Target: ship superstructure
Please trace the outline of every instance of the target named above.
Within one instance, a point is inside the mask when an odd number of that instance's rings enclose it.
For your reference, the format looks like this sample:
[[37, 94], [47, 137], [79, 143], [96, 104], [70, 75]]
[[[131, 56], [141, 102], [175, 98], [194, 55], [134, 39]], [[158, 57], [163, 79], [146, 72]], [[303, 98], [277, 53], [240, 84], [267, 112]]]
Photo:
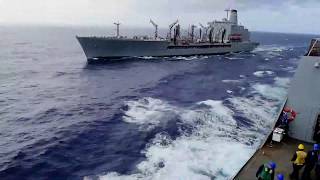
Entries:
[[114, 37], [77, 37], [86, 55], [88, 60], [112, 59], [126, 57], [130, 57], [153, 56], [157, 57], [166, 56], [184, 56], [199, 55], [222, 54], [233, 52], [237, 52], [252, 51], [259, 44], [250, 41], [250, 32], [243, 26], [238, 24], [238, 19], [237, 10], [227, 10], [227, 18], [217, 21], [208, 22], [206, 26], [199, 24], [200, 26], [191, 25], [187, 34], [183, 34], [178, 20], [171, 24], [167, 36], [164, 38], [158, 35], [158, 26], [154, 21], [150, 20], [155, 29], [154, 37], [140, 36], [136, 36], [129, 38], [120, 35], [119, 31], [120, 23], [114, 23], [117, 27], [117, 35]]

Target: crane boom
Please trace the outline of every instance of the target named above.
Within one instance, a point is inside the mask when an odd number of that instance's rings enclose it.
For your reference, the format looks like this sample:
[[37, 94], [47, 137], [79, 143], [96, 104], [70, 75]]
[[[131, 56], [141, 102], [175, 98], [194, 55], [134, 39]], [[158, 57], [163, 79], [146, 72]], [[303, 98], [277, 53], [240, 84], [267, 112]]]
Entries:
[[169, 29], [171, 29], [180, 21], [176, 20], [175, 22], [169, 25]]
[[199, 23], [199, 26], [204, 29], [206, 29], [206, 28], [203, 24]]
[[172, 32], [172, 28], [177, 24], [178, 24], [179, 21], [177, 19], [175, 22], [169, 25], [169, 32], [167, 36], [168, 39], [171, 40]]
[[151, 19], [150, 18], [150, 22], [155, 28], [155, 36], [154, 34], [156, 40], [158, 37], [158, 25]]

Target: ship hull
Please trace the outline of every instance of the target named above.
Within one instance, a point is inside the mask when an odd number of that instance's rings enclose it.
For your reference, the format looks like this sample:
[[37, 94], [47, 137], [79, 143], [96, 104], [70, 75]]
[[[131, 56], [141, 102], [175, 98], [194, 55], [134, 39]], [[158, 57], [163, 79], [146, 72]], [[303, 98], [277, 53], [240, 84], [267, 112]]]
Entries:
[[136, 40], [132, 39], [113, 39], [94, 37], [77, 37], [78, 40], [86, 56], [89, 61], [102, 59], [106, 60], [111, 59], [117, 59], [125, 57], [140, 57], [147, 56], [160, 57], [181, 56], [204, 55], [224, 54], [228, 53], [237, 52], [250, 52], [258, 46], [258, 43], [250, 42], [228, 43], [206, 44], [202, 44], [183, 46], [184, 45], [177, 46], [173, 46], [167, 41]]

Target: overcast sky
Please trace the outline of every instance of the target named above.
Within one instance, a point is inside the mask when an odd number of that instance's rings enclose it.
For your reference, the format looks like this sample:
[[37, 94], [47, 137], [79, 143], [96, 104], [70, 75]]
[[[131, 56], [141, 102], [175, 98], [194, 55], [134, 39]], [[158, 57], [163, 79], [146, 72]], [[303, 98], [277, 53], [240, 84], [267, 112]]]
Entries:
[[150, 27], [149, 20], [151, 18], [158, 23], [160, 27], [166, 28], [172, 22], [179, 18], [182, 25], [202, 23], [215, 19], [221, 19], [226, 15], [223, 10], [227, 8], [237, 8], [239, 11], [239, 21], [251, 30], [281, 32], [313, 33], [320, 34], [320, 0], [0, 0], [0, 23], [5, 24], [42, 24], [63, 25], [106, 26], [111, 25], [115, 21], [120, 21], [125, 26], [140, 26]]

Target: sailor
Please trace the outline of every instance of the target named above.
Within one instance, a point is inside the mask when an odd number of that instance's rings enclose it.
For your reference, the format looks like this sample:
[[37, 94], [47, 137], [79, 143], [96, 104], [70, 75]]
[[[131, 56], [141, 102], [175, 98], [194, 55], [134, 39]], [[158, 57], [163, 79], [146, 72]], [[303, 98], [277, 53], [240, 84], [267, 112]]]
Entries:
[[305, 162], [305, 157], [306, 159], [307, 154], [308, 153], [304, 152], [304, 146], [303, 144], [299, 144], [298, 149], [294, 155], [291, 160], [293, 163], [293, 171], [290, 175], [290, 177], [295, 179], [298, 180], [299, 180], [299, 173], [300, 169], [304, 166]]
[[277, 180], [284, 180], [284, 175], [282, 174], [278, 174], [277, 176]]
[[287, 133], [289, 129], [289, 119], [288, 112], [283, 111], [283, 113], [281, 117], [280, 122], [279, 128], [284, 129], [285, 131], [285, 133]]
[[309, 180], [311, 179], [310, 174], [312, 170], [315, 166], [318, 160], [318, 157], [320, 148], [319, 144], [314, 144], [313, 150], [309, 151], [305, 160], [305, 166], [304, 171], [302, 177], [303, 180]]
[[316, 126], [314, 135], [314, 139], [319, 145], [320, 141], [320, 121], [317, 122], [318, 126]]
[[256, 176], [258, 179], [259, 180], [274, 180], [275, 173], [274, 172], [276, 167], [276, 163], [275, 163], [271, 161], [269, 163], [261, 165], [258, 170], [256, 174]]

